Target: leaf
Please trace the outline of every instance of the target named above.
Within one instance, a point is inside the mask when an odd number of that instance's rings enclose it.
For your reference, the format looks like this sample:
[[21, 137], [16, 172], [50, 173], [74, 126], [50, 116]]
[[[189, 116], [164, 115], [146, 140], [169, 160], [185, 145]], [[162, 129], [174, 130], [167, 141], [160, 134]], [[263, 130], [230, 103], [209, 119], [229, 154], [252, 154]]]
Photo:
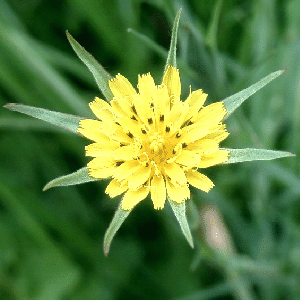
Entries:
[[64, 176], [59, 177], [49, 182], [43, 189], [43, 191], [44, 191], [53, 187], [62, 186], [66, 186], [75, 185], [98, 180], [89, 176], [87, 167], [84, 167], [72, 173]]
[[80, 120], [84, 119], [84, 118], [73, 115], [58, 112], [52, 111], [46, 109], [15, 103], [9, 103], [4, 106], [4, 108], [6, 108], [10, 110], [19, 112], [33, 117], [50, 123], [68, 130], [72, 132], [77, 133], [78, 127], [79, 129], [79, 124]]
[[295, 155], [289, 152], [281, 151], [270, 150], [264, 149], [245, 148], [243, 148], [245, 149], [224, 149], [229, 151], [230, 152], [229, 156], [229, 160], [224, 164], [243, 162], [245, 161], [266, 160], [271, 160], [279, 158], [286, 157], [295, 156]]
[[186, 215], [185, 202], [178, 204], [168, 199], [168, 200], [177, 219], [180, 225], [182, 231], [186, 239], [192, 248], [194, 248], [193, 240], [189, 226], [189, 225], [187, 221]]
[[208, 32], [206, 38], [206, 44], [212, 48], [212, 49], [216, 49], [217, 47], [217, 37], [218, 27], [221, 11], [223, 4], [223, 0], [218, 0], [215, 4], [212, 14], [211, 21], [208, 28]]
[[260, 89], [273, 80], [282, 74], [285, 70], [280, 70], [275, 72], [274, 72], [265, 77], [258, 82], [243, 90], [233, 95], [228, 97], [222, 101], [224, 103], [227, 113], [226, 118], [228, 118], [230, 114], [234, 112], [243, 102]]
[[170, 47], [165, 67], [164, 72], [165, 73], [168, 67], [171, 66], [175, 67], [176, 69], [176, 55], [177, 39], [179, 23], [180, 16], [182, 9], [181, 9], [177, 12], [173, 25], [171, 40]]
[[109, 80], [113, 78], [112, 77], [94, 57], [89, 53], [73, 38], [71, 34], [70, 35], [68, 31], [66, 33], [69, 41], [73, 49], [76, 53], [78, 56], [84, 63], [92, 73], [94, 77], [99, 88], [107, 100], [108, 101], [112, 100], [113, 96], [113, 95], [109, 87]]
[[122, 224], [128, 216], [130, 214], [131, 210], [123, 210], [121, 207], [121, 205], [119, 205], [111, 222], [105, 234], [103, 246], [104, 248], [104, 252], [105, 256], [107, 256], [109, 252], [111, 243], [116, 233]]

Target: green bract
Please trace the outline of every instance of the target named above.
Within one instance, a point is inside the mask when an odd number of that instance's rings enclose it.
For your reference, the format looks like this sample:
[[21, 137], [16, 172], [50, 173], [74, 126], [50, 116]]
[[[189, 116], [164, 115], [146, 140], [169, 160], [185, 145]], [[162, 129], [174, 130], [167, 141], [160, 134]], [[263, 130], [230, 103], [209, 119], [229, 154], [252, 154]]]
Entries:
[[[4, 107], [45, 121], [61, 127], [75, 133], [78, 133], [79, 123], [83, 118], [58, 112], [54, 112], [46, 109], [33, 107], [20, 104], [10, 103]], [[109, 81], [112, 77], [67, 31], [67, 37], [72, 47], [78, 56], [86, 65], [92, 73], [100, 90], [108, 101], [112, 100], [113, 94], [109, 86]], [[259, 149], [250, 149], [226, 149], [229, 153], [229, 160], [225, 163], [233, 163], [258, 160], [269, 160], [294, 155], [288, 152]], [[226, 118], [247, 99], [257, 91], [282, 74], [285, 70], [279, 70], [269, 75], [247, 88], [223, 100], [224, 105], [227, 113]], [[46, 190], [53, 187], [62, 186], [74, 185], [97, 180], [97, 179], [89, 177], [88, 168], [84, 167], [77, 171], [68, 175], [57, 178], [48, 183], [43, 189]], [[105, 234], [104, 241], [104, 252], [106, 256], [109, 253], [110, 245], [116, 233], [131, 211], [122, 209], [120, 204]], [[178, 221], [184, 235], [191, 247], [193, 247], [193, 240], [186, 216], [186, 211], [185, 200], [182, 204], [178, 204], [168, 199], [171, 207]], [[165, 67], [165, 71], [170, 67], [176, 67], [176, 50], [178, 29], [181, 10], [179, 10], [175, 18], [172, 32], [171, 43]]]

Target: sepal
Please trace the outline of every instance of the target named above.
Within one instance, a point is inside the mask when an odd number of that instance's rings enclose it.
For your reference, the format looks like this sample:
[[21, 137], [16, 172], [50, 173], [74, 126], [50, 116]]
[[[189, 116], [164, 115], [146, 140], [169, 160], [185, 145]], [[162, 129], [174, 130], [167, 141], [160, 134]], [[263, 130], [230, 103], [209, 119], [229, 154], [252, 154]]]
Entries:
[[111, 243], [116, 233], [125, 220], [128, 216], [130, 214], [131, 210], [125, 210], [121, 208], [121, 205], [119, 205], [111, 222], [105, 234], [103, 246], [104, 248], [104, 252], [105, 256], [107, 256], [109, 252]]
[[43, 189], [43, 191], [44, 191], [51, 188], [61, 186], [65, 186], [76, 185], [92, 181], [94, 181], [99, 180], [89, 176], [88, 169], [87, 167], [84, 167], [70, 174], [66, 175], [56, 178], [48, 183]]
[[19, 112], [33, 117], [50, 123], [68, 130], [72, 132], [77, 133], [77, 131], [79, 127], [79, 122], [84, 119], [84, 118], [73, 115], [58, 112], [52, 111], [45, 109], [26, 105], [15, 103], [10, 103], [3, 106], [6, 108], [10, 110]]
[[112, 77], [95, 58], [89, 53], [73, 38], [71, 34], [67, 31], [66, 34], [69, 41], [74, 51], [75, 51], [78, 56], [84, 63], [92, 73], [94, 77], [99, 88], [107, 100], [108, 101], [112, 100], [113, 96], [113, 95], [109, 87], [109, 80], [113, 78]]
[[243, 149], [224, 149], [229, 151], [229, 158], [227, 162], [225, 162], [225, 164], [242, 162], [246, 161], [265, 160], [271, 160], [284, 157], [287, 157], [296, 156], [290, 152], [280, 151], [271, 150], [263, 149], [245, 148]]
[[228, 118], [230, 114], [231, 114], [246, 100], [260, 89], [273, 80], [282, 74], [286, 70], [281, 70], [274, 72], [265, 77], [256, 83], [245, 89], [235, 94], [228, 97], [222, 101], [224, 104], [226, 111], [227, 111], [226, 118]]
[[183, 203], [179, 204], [174, 202], [169, 199], [168, 200], [175, 215], [178, 221], [182, 231], [186, 239], [191, 247], [194, 248], [193, 238], [192, 237], [189, 225], [187, 220], [186, 215], [185, 200]]
[[173, 25], [171, 40], [170, 47], [168, 54], [166, 63], [164, 71], [164, 73], [166, 72], [169, 66], [172, 66], [176, 68], [177, 64], [176, 63], [176, 57], [177, 41], [178, 31], [180, 16], [182, 9], [181, 9], [177, 12]]

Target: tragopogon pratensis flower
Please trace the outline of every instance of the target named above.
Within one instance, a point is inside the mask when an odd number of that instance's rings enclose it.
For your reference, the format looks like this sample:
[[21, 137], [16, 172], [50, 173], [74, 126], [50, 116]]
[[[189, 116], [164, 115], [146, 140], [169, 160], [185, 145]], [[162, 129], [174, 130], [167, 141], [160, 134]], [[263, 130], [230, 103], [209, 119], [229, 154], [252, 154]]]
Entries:
[[293, 155], [289, 152], [260, 149], [223, 149], [218, 145], [229, 135], [222, 121], [226, 118], [248, 98], [265, 85], [283, 73], [283, 70], [272, 73], [253, 85], [219, 102], [204, 106], [207, 95], [201, 90], [191, 92], [185, 101], [180, 100], [181, 86], [179, 72], [176, 66], [176, 48], [180, 11], [176, 15], [173, 28], [170, 48], [161, 85], [156, 85], [150, 74], [139, 76], [137, 91], [126, 78], [119, 74], [113, 78], [96, 60], [67, 32], [68, 39], [79, 58], [88, 66], [107, 101], [96, 98], [89, 106], [98, 119], [89, 119], [20, 104], [11, 103], [6, 105], [6, 108], [32, 116], [80, 134], [93, 141], [86, 149], [86, 155], [94, 158], [87, 165], [74, 173], [54, 179], [45, 186], [44, 190], [52, 187], [73, 185], [106, 178], [111, 180], [106, 189], [106, 193], [112, 198], [124, 194], [104, 238], [104, 254], [108, 254], [113, 237], [133, 208], [150, 194], [155, 209], [163, 209], [167, 199], [189, 244], [193, 247], [193, 240], [186, 217], [185, 201], [190, 198], [190, 185], [207, 192], [213, 187], [213, 182], [202, 173], [202, 169], [219, 164], [258, 160], [268, 160]]
[[181, 90], [179, 72], [176, 68], [169, 66], [165, 72], [161, 85], [156, 86], [150, 74], [143, 75], [138, 77], [138, 93], [132, 86], [126, 78], [119, 74], [109, 81], [109, 86], [114, 96], [110, 104], [99, 98], [90, 103], [90, 108], [99, 120], [81, 120], [78, 132], [95, 142], [86, 147], [86, 155], [95, 158], [87, 164], [90, 176], [97, 179], [113, 178], [105, 190], [112, 198], [125, 192], [120, 205], [125, 210], [130, 210], [139, 202], [147, 197], [149, 192], [155, 209], [163, 209], [167, 195], [175, 203], [181, 203], [190, 198], [189, 184], [208, 193], [213, 186], [213, 182], [198, 170], [226, 162], [229, 155], [228, 150], [219, 150], [219, 143], [229, 135], [221, 122], [226, 114], [224, 103], [219, 102], [203, 107], [207, 95], [201, 90], [192, 91], [184, 102], [180, 100]]

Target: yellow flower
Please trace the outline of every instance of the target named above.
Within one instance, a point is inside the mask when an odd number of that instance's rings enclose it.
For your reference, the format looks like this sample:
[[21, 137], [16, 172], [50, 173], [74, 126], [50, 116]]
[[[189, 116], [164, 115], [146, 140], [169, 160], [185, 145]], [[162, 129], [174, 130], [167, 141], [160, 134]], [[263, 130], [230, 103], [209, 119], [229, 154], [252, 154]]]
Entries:
[[220, 149], [218, 144], [229, 135], [221, 121], [230, 115], [247, 99], [257, 91], [282, 74], [284, 70], [274, 72], [247, 88], [219, 102], [203, 107], [207, 95], [200, 90], [192, 91], [184, 102], [180, 101], [181, 89], [179, 72], [176, 68], [176, 43], [181, 10], [179, 10], [175, 18], [162, 84], [157, 86], [149, 73], [138, 77], [138, 93], [126, 78], [119, 74], [114, 78], [67, 32], [68, 40], [78, 56], [86, 65], [92, 73], [98, 86], [108, 102], [97, 98], [89, 106], [99, 120], [85, 119], [81, 117], [16, 103], [10, 103], [3, 107], [40, 119], [91, 139], [94, 143], [86, 147], [86, 155], [93, 157], [88, 165], [70, 174], [55, 178], [46, 185], [43, 191], [53, 187], [74, 185], [106, 178], [112, 179], [106, 189], [106, 193], [113, 197], [124, 193], [121, 203], [118, 207], [104, 237], [104, 254], [108, 255], [111, 243], [116, 233], [135, 205], [150, 195], [155, 209], [162, 209], [167, 198], [182, 231], [189, 244], [193, 247], [193, 240], [187, 219], [185, 200], [190, 198], [189, 184], [208, 193], [213, 186], [212, 181], [197, 170], [223, 163], [235, 163], [258, 160], [268, 160], [292, 156], [290, 152], [251, 148], [239, 149]]
[[113, 197], [124, 193], [121, 204], [122, 209], [130, 210], [150, 193], [153, 204], [155, 209], [163, 209], [167, 195], [173, 201], [179, 204], [190, 198], [189, 184], [206, 192], [214, 186], [212, 181], [197, 170], [226, 162], [230, 151], [220, 149], [218, 144], [228, 136], [225, 125], [221, 123], [226, 114], [226, 110], [222, 101], [203, 107], [207, 95], [201, 90], [192, 91], [184, 102], [180, 100], [181, 86], [179, 72], [176, 68], [169, 66], [164, 75], [162, 84], [157, 86], [149, 73], [138, 77], [138, 93], [126, 78], [119, 74], [109, 81], [109, 87], [113, 95], [113, 100], [109, 103], [97, 97], [89, 106], [99, 120], [86, 119], [80, 121], [78, 132], [95, 142], [86, 147], [86, 155], [94, 158], [88, 163], [89, 175], [93, 178], [99, 179], [106, 178], [113, 178], [106, 189], [106, 193]]

